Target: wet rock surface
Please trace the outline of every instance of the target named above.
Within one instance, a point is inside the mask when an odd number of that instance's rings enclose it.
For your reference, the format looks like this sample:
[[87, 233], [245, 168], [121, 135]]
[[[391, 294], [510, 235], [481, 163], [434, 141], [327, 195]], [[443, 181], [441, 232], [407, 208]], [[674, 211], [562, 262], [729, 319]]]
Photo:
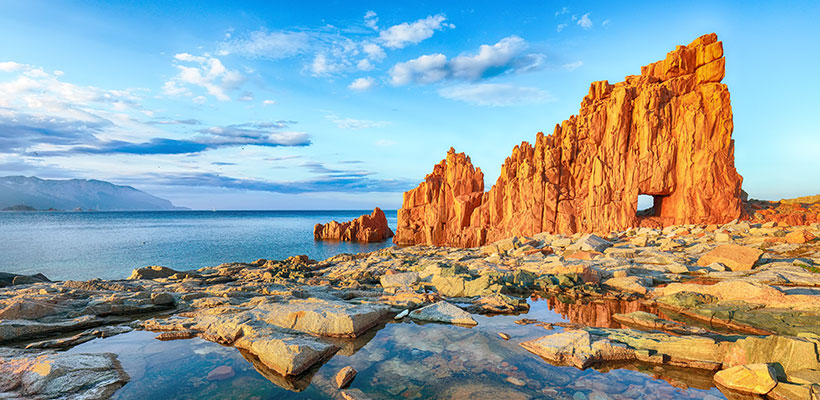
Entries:
[[[237, 349], [259, 375], [286, 390], [301, 391], [313, 386], [329, 398], [355, 393], [373, 398], [428, 396], [492, 395], [507, 398], [564, 398], [572, 384], [587, 398], [610, 396], [615, 387], [622, 396], [656, 396], [634, 388], [598, 384], [587, 379], [560, 379], [531, 373], [550, 364], [604, 371], [626, 368], [699, 388], [717, 387], [729, 393], [742, 390], [743, 374], [713, 378], [717, 372], [748, 365], [767, 365], [776, 384], [760, 397], [783, 398], [811, 392], [820, 379], [820, 274], [813, 271], [820, 263], [820, 225], [798, 226], [738, 221], [718, 226], [688, 225], [660, 229], [636, 228], [604, 236], [543, 234], [510, 238], [479, 248], [405, 247], [353, 255], [345, 254], [317, 262], [304, 257], [225, 264], [184, 272], [155, 267], [138, 268], [130, 279], [27, 283], [0, 288], [0, 338], [4, 365], [66, 355], [64, 350], [135, 330], [156, 332], [158, 339], [174, 341], [196, 338]], [[726, 244], [742, 246], [761, 253], [749, 270], [733, 270], [721, 261], [699, 262], [705, 255]], [[129, 378], [104, 373], [95, 367], [87, 376], [95, 382], [63, 390], [106, 398]], [[506, 362], [508, 366], [492, 372], [492, 384], [459, 384], [438, 388], [426, 379], [447, 379], [454, 374], [475, 374]], [[339, 390], [333, 378], [345, 364], [328, 373], [318, 372], [326, 362], [355, 354], [349, 365], [360, 373], [348, 389]], [[235, 377], [217, 364], [202, 373], [204, 382], [230, 382], [245, 375], [234, 364]], [[360, 349], [372, 340], [413, 356], [411, 362]], [[527, 312], [532, 304], [544, 304], [564, 319], [549, 321], [514, 315]], [[6, 384], [8, 393], [49, 393], [46, 385]], [[816, 237], [804, 243], [789, 243], [783, 238], [798, 230]], [[509, 361], [492, 346], [501, 346], [507, 354], [537, 354]], [[386, 396], [371, 390], [377, 382], [390, 382]], [[115, 369], [117, 359], [108, 355], [105, 361]], [[590, 257], [573, 257], [579, 252], [590, 252]]]

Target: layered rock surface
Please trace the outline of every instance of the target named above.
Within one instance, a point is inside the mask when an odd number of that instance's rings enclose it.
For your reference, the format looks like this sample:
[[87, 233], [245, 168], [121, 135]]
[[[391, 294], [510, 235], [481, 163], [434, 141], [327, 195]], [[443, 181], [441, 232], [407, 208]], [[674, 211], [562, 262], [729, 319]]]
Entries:
[[[446, 157], [418, 187], [405, 193], [394, 240], [398, 244], [419, 244], [473, 247], [514, 235], [532, 235], [538, 233], [610, 232], [636, 226], [662, 226], [693, 223], [726, 223], [741, 215], [741, 176], [735, 171], [732, 112], [728, 87], [720, 82], [724, 76], [723, 46], [715, 34], [708, 34], [667, 54], [664, 60], [642, 67], [640, 75], [629, 76], [622, 82], [611, 84], [606, 81], [593, 82], [582, 102], [579, 113], [556, 126], [552, 135], [537, 134], [535, 146], [525, 142], [513, 148], [512, 155], [505, 160], [495, 185], [485, 194], [482, 171], [473, 166], [469, 158], [451, 148]], [[644, 217], [637, 214], [638, 195], [654, 196], [654, 206]]]
[[370, 215], [363, 215], [351, 221], [343, 222], [332, 221], [326, 224], [316, 224], [314, 227], [314, 236], [315, 240], [334, 240], [364, 242], [379, 242], [394, 236], [393, 232], [389, 227], [384, 213], [380, 208], [376, 207]]

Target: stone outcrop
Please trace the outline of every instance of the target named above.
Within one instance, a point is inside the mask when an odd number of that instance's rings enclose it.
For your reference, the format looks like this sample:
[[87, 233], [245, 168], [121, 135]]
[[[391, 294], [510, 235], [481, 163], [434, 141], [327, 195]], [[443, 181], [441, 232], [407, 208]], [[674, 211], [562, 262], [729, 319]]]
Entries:
[[[484, 192], [483, 172], [472, 165], [469, 157], [452, 149], [418, 187], [405, 193], [394, 240], [398, 244], [419, 244], [473, 247], [515, 235], [531, 235], [541, 232], [572, 234], [578, 232], [606, 233], [636, 226], [656, 227], [677, 224], [726, 223], [741, 216], [741, 176], [735, 171], [732, 112], [728, 87], [720, 82], [724, 76], [723, 46], [715, 34], [708, 34], [670, 52], [664, 60], [642, 67], [640, 75], [627, 76], [621, 83], [594, 82], [582, 102], [579, 113], [556, 126], [552, 135], [538, 134], [534, 146], [526, 142], [513, 148], [512, 155], [505, 160], [496, 183], [488, 192]], [[644, 213], [637, 213], [638, 195], [653, 195], [655, 205]]]
[[334, 240], [364, 242], [379, 242], [394, 236], [393, 232], [389, 227], [384, 213], [380, 208], [376, 207], [370, 215], [363, 215], [349, 222], [342, 222], [332, 221], [326, 224], [316, 224], [314, 227], [314, 236], [315, 240]]

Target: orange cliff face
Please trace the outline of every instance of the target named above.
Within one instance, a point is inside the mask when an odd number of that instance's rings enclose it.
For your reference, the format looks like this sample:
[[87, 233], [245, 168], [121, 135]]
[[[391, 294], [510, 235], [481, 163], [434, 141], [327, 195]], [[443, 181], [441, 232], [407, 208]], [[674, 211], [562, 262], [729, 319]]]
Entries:
[[[419, 244], [473, 247], [515, 235], [530, 235], [541, 232], [572, 234], [578, 232], [606, 233], [635, 226], [658, 226], [693, 223], [726, 223], [741, 215], [741, 176], [735, 171], [732, 113], [728, 88], [722, 82], [725, 63], [722, 44], [714, 33], [697, 39], [687, 46], [679, 46], [663, 60], [643, 67], [639, 76], [629, 76], [614, 85], [605, 81], [593, 82], [578, 114], [556, 126], [552, 135], [537, 134], [535, 146], [525, 142], [513, 148], [512, 155], [505, 160], [495, 185], [487, 192], [483, 192], [483, 174], [471, 164], [469, 157], [452, 149], [418, 187], [405, 193], [394, 241], [398, 244]], [[654, 196], [654, 207], [645, 215], [637, 215], [637, 199], [640, 194]]]

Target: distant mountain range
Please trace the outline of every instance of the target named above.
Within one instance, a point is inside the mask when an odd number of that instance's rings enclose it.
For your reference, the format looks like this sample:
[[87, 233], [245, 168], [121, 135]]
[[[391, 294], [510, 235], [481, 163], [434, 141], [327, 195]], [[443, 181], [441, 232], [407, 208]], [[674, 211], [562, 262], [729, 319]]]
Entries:
[[181, 210], [187, 208], [175, 206], [168, 200], [157, 197], [129, 186], [116, 185], [105, 181], [80, 179], [60, 180], [48, 180], [35, 177], [13, 176], [0, 177], [0, 208], [23, 209], [15, 206], [26, 206], [41, 210], [51, 209], [64, 210], [73, 210], [78, 209], [104, 211], [172, 210]]

